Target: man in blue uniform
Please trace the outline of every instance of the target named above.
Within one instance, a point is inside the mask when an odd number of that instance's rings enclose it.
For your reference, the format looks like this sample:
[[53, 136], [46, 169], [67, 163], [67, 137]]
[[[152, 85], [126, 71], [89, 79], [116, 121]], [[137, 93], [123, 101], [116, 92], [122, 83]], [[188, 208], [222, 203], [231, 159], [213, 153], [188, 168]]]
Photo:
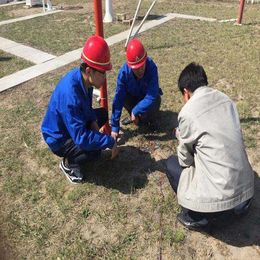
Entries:
[[44, 139], [53, 153], [63, 158], [60, 164], [60, 168], [71, 183], [76, 184], [82, 181], [83, 177], [82, 171], [82, 167], [87, 161], [91, 161], [97, 158], [104, 149], [108, 148], [112, 149], [112, 155], [111, 159], [114, 159], [118, 153], [117, 144], [111, 136], [104, 134], [99, 131], [108, 119], [107, 111], [103, 108], [93, 109], [92, 104], [93, 86], [99, 89], [103, 84], [105, 77], [105, 72], [112, 69], [112, 65], [110, 61], [110, 54], [108, 46], [104, 39], [98, 36], [92, 36], [86, 42], [81, 56], [82, 62], [80, 67], [71, 71], [64, 76], [56, 87], [51, 97], [47, 111], [41, 128]]
[[157, 67], [153, 61], [148, 57], [143, 45], [137, 38], [128, 43], [126, 55], [127, 61], [120, 70], [118, 77], [116, 91], [113, 102], [111, 122], [112, 130], [111, 136], [117, 141], [120, 125], [120, 119], [123, 106], [128, 112], [129, 116], [122, 121], [122, 124], [125, 125], [133, 122], [136, 125], [140, 125], [141, 123], [148, 124], [152, 130], [155, 130], [155, 117], [159, 110], [161, 102], [162, 91], [159, 87]]

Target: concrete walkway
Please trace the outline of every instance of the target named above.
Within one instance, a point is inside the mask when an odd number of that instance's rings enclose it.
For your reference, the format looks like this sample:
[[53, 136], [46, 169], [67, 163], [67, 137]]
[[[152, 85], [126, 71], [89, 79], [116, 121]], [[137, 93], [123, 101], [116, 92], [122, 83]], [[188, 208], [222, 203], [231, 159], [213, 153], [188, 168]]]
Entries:
[[[53, 59], [37, 65], [28, 68], [20, 71], [8, 76], [4, 77], [0, 79], [0, 92], [20, 84], [25, 82], [31, 79], [44, 74], [60, 67], [66, 65], [79, 59], [81, 54], [82, 48], [69, 52], [61, 56], [53, 58]], [[149, 29], [162, 24], [174, 18], [192, 19], [204, 21], [208, 21], [212, 22], [217, 20], [216, 19], [201, 17], [170, 13], [156, 19], [145, 23], [144, 24], [139, 33], [143, 32]], [[109, 46], [113, 45], [126, 39], [130, 30], [128, 30], [108, 38], [106, 40]], [[137, 31], [137, 25], [133, 30], [132, 35]]]
[[4, 38], [0, 37], [0, 49], [4, 51], [12, 54], [32, 62], [36, 64], [39, 64], [47, 61], [52, 59], [56, 57], [56, 56], [49, 54], [33, 48], [20, 44]]
[[54, 11], [49, 11], [38, 13], [39, 14], [30, 15], [23, 17], [7, 20], [0, 22], [0, 26], [3, 25], [12, 23], [26, 20], [31, 19], [38, 17], [45, 16], [51, 14], [62, 12], [64, 10], [52, 10]]

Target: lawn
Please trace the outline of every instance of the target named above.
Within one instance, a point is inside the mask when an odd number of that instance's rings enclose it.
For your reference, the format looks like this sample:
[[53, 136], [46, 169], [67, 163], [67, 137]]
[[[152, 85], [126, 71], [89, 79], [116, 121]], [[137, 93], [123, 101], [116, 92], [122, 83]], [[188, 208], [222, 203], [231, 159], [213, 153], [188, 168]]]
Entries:
[[[147, 31], [139, 36], [150, 56], [158, 66], [161, 87], [164, 92], [159, 121], [161, 131], [155, 135], [131, 126], [122, 127], [121, 138], [119, 142], [119, 156], [114, 161], [110, 160], [110, 151], [104, 151], [97, 163], [88, 164], [85, 169], [86, 183], [73, 187], [60, 172], [58, 166], [60, 159], [51, 153], [42, 139], [40, 128], [52, 91], [63, 75], [73, 68], [79, 66], [80, 60], [1, 93], [0, 104], [0, 193], [1, 200], [0, 225], [0, 249], [6, 248], [5, 259], [157, 259], [161, 242], [162, 259], [249, 259], [259, 259], [260, 250], [259, 221], [260, 202], [254, 199], [250, 214], [238, 225], [234, 224], [225, 229], [215, 230], [212, 236], [192, 232], [185, 229], [176, 222], [176, 215], [180, 210], [176, 198], [165, 176], [164, 160], [176, 151], [177, 143], [171, 139], [171, 131], [177, 124], [177, 116], [183, 105], [181, 96], [177, 88], [177, 79], [183, 68], [192, 61], [198, 62], [205, 68], [211, 87], [221, 90], [233, 99], [238, 108], [248, 156], [256, 175], [256, 185], [255, 198], [260, 195], [260, 148], [260, 101], [259, 88], [260, 84], [259, 71], [260, 43], [259, 34], [260, 30], [259, 5], [248, 5], [243, 26], [235, 26], [231, 23], [205, 22], [180, 19], [175, 19], [165, 24]], [[90, 24], [86, 28], [81, 26], [82, 19], [71, 11], [69, 18], [67, 12], [49, 16], [51, 22], [43, 19], [46, 23], [41, 36], [36, 28], [43, 28], [41, 19], [32, 20], [40, 26], [30, 27], [36, 36], [34, 45], [25, 29], [25, 21], [9, 27], [0, 27], [0, 37], [11, 36], [32, 46], [58, 55], [82, 46], [88, 34], [94, 31], [94, 25], [86, 18], [85, 23]], [[238, 1], [169, 1], [160, 0], [153, 11], [153, 15], [175, 12], [225, 19], [237, 17]], [[116, 79], [118, 71], [125, 61], [124, 42], [111, 46], [111, 57], [114, 69], [107, 75], [109, 103], [110, 109], [116, 85]], [[53, 25], [65, 24], [66, 19], [73, 19], [69, 31], [74, 33], [76, 29], [86, 32], [85, 37], [76, 32], [73, 39], [66, 33], [56, 31], [46, 39], [46, 44], [42, 43], [45, 31]], [[128, 4], [117, 1], [112, 1], [116, 10], [124, 11]], [[106, 29], [111, 27], [110, 35], [124, 29], [121, 25], [106, 25]], [[160, 234], [158, 218], [161, 212], [162, 238]], [[129, 7], [133, 11], [138, 1], [132, 1]], [[144, 1], [144, 6], [148, 7], [152, 1]]]
[[33, 63], [23, 59], [0, 50], [0, 78], [16, 72], [20, 70], [24, 69], [33, 65]]
[[[60, 13], [54, 14], [19, 22], [19, 26], [15, 23], [0, 26], [0, 36], [35, 48], [58, 56], [81, 47], [89, 36], [95, 33], [93, 6], [93, 1], [88, 0], [76, 3], [67, 1], [63, 4], [65, 11]], [[170, 1], [162, 0], [157, 3], [151, 13], [152, 17], [172, 12], [210, 17], [220, 19], [224, 19], [237, 18], [238, 10], [238, 4], [234, 4], [234, 1], [227, 1], [226, 4], [223, 0], [220, 5], [218, 1], [179, 1]], [[133, 16], [138, 1], [128, 1], [123, 3], [122, 1], [113, 1], [114, 14], [130, 11]], [[104, 24], [105, 38], [123, 31], [129, 29], [129, 25], [118, 23]], [[244, 23], [249, 24], [260, 22], [259, 14], [257, 17], [257, 8], [252, 5], [248, 5], [245, 10], [244, 19]], [[139, 13], [140, 19], [143, 17], [152, 1], [144, 0]], [[15, 8], [22, 8], [20, 5]], [[57, 7], [61, 4], [57, 2]]]

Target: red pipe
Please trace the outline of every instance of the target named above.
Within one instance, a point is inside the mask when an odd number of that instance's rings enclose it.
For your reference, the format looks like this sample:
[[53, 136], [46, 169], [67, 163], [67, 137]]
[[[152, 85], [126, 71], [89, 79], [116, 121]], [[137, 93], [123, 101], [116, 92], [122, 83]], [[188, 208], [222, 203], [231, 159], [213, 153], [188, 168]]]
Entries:
[[245, 0], [241, 0], [240, 3], [239, 9], [239, 13], [237, 21], [237, 24], [241, 24], [243, 13], [244, 8], [245, 4]]
[[[103, 27], [102, 7], [102, 0], [94, 0], [94, 9], [95, 17], [96, 31], [96, 35], [100, 36], [100, 37], [104, 38]], [[100, 90], [101, 100], [101, 107], [105, 108], [107, 111], [108, 113], [108, 106], [107, 93], [107, 89], [106, 80], [105, 80]], [[111, 134], [111, 128], [108, 122], [108, 120], [105, 125], [103, 127], [103, 132], [106, 134]]]

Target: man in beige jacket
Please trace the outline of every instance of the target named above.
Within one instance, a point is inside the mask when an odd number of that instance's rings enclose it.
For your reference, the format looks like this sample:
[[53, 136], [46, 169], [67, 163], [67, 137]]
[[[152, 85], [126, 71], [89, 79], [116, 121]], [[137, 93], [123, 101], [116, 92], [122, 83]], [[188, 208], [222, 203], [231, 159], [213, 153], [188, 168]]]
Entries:
[[234, 219], [236, 215], [245, 215], [248, 211], [254, 192], [254, 173], [249, 163], [245, 150], [241, 129], [239, 117], [235, 104], [226, 95], [219, 91], [208, 87], [207, 77], [203, 67], [195, 63], [190, 63], [182, 72], [178, 81], [178, 85], [179, 89], [182, 93], [185, 104], [178, 116], [179, 126], [176, 135], [179, 142], [178, 151], [178, 156], [174, 155], [170, 156], [166, 162], [167, 168], [166, 173], [172, 187], [177, 195], [179, 204], [182, 206], [183, 213], [178, 214], [177, 218], [182, 224], [190, 229], [200, 231], [206, 231], [210, 227], [212, 223], [221, 222], [227, 222]]

